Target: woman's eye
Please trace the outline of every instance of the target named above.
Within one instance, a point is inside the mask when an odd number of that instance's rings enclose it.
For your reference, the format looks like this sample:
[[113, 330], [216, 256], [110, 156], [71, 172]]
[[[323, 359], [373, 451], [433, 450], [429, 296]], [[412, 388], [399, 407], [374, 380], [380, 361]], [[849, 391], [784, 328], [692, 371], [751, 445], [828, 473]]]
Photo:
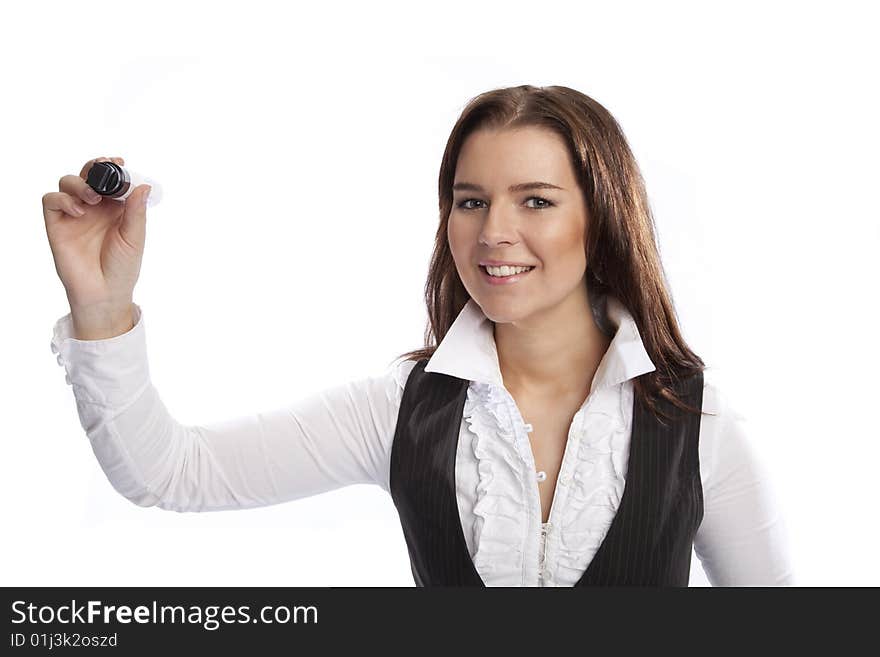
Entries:
[[[531, 207], [531, 209], [536, 209], [540, 210], [548, 208], [554, 205], [551, 201], [541, 197], [534, 196], [528, 198], [526, 202], [534, 200], [539, 201], [541, 205]], [[478, 199], [469, 198], [462, 201], [457, 204], [458, 209], [471, 210], [476, 208], [466, 205], [472, 201], [480, 203], [483, 202]]]
[[541, 197], [533, 196], [526, 200], [536, 200], [541, 202], [545, 205], [541, 205], [533, 209], [543, 209], [551, 207], [554, 204], [550, 201]]

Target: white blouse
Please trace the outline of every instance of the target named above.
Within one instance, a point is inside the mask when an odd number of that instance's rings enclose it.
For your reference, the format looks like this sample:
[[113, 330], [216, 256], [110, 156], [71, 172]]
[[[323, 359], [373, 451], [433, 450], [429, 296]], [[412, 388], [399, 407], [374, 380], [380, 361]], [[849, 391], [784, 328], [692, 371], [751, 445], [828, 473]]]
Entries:
[[[80, 420], [100, 464], [114, 489], [136, 504], [178, 511], [242, 509], [281, 503], [357, 483], [374, 483], [389, 493], [390, 455], [404, 385], [415, 361], [397, 361], [382, 375], [363, 378], [322, 390], [281, 408], [207, 425], [182, 426], [169, 414], [150, 379], [142, 308], [135, 303], [135, 326], [125, 334], [102, 340], [84, 341], [73, 338], [70, 313], [55, 323], [51, 346], [72, 387]], [[572, 421], [547, 524], [541, 522], [539, 487], [545, 473], [536, 471], [528, 434], [532, 430], [503, 384], [491, 322], [472, 299], [466, 304], [424, 369], [470, 380], [459, 436], [455, 474], [462, 530], [474, 565], [487, 586], [572, 586], [586, 570], [612, 523], [624, 489], [631, 431], [634, 377], [654, 369], [632, 316], [614, 297], [608, 297], [602, 318], [614, 335], [594, 377], [590, 392]], [[794, 584], [787, 533], [767, 472], [748, 437], [743, 417], [728, 405], [705, 370], [703, 408], [698, 446], [705, 513], [694, 540], [694, 550], [712, 586], [778, 586]]]

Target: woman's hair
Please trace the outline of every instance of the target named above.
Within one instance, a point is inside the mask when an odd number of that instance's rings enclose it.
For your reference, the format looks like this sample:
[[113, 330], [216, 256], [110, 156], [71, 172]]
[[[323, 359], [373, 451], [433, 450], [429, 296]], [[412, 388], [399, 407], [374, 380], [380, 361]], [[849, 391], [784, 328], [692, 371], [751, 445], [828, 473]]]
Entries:
[[660, 397], [686, 412], [701, 413], [678, 398], [673, 388], [679, 381], [705, 369], [705, 364], [686, 344], [681, 334], [655, 239], [654, 223], [641, 173], [620, 126], [607, 109], [589, 96], [567, 87], [522, 85], [487, 91], [470, 100], [454, 126], [446, 146], [439, 173], [439, 222], [424, 292], [429, 321], [424, 338], [426, 347], [405, 353], [397, 358], [416, 361], [431, 357], [470, 297], [458, 274], [447, 237], [447, 226], [452, 205], [455, 168], [464, 140], [476, 130], [534, 126], [546, 128], [561, 136], [568, 148], [574, 172], [584, 194], [589, 220], [585, 248], [588, 286], [598, 293], [611, 293], [631, 312], [656, 371], [639, 375], [634, 381], [634, 392], [658, 418], [666, 415], [656, 404]]

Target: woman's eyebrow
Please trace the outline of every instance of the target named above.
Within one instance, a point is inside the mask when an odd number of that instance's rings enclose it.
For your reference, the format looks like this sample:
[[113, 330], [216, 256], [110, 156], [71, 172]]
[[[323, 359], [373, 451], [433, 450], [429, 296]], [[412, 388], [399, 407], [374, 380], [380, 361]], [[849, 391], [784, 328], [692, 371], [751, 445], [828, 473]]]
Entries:
[[[511, 185], [507, 190], [513, 192], [526, 191], [536, 189], [556, 189], [564, 191], [564, 188], [545, 182], [540, 182], [536, 181]], [[452, 189], [455, 191], [469, 191], [486, 192], [482, 186], [472, 183], [466, 182], [458, 182], [453, 185]]]

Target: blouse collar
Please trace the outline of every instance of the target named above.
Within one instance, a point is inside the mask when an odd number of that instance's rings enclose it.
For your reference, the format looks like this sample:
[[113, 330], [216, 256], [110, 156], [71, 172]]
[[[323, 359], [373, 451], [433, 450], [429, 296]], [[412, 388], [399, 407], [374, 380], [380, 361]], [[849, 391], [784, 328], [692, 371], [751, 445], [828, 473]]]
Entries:
[[[425, 372], [438, 372], [466, 380], [504, 387], [493, 331], [493, 323], [484, 313], [478, 304], [471, 298], [467, 302], [425, 366]], [[595, 300], [591, 293], [591, 305], [598, 324], [613, 338], [599, 365], [592, 382], [591, 393], [600, 388], [613, 386], [656, 369], [655, 365], [647, 354], [634, 318], [617, 298], [607, 293]]]

